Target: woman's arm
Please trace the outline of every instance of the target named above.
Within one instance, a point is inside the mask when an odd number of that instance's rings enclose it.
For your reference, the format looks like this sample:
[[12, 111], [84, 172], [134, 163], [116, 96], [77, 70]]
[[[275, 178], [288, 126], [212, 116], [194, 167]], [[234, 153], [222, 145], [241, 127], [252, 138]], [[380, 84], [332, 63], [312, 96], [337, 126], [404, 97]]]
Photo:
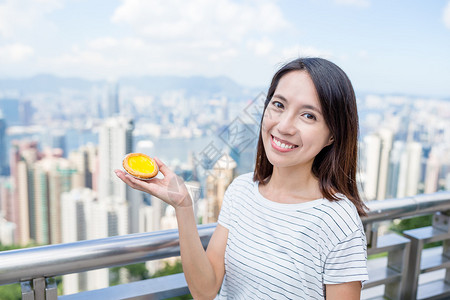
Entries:
[[206, 253], [205, 253], [199, 237], [192, 209], [180, 208], [176, 210], [180, 240], [180, 249], [182, 265], [186, 280], [193, 298], [197, 300], [206, 299], [213, 299], [217, 294], [222, 283], [225, 271], [224, 262], [225, 251], [228, 234], [228, 229], [220, 225], [217, 226], [210, 240]]
[[223, 280], [225, 271], [224, 264], [224, 258], [227, 239], [228, 235], [228, 231], [225, 227], [218, 225], [213, 233], [206, 252], [203, 248], [198, 232], [193, 209], [193, 204], [183, 180], [174, 173], [164, 164], [159, 159], [155, 158], [159, 168], [164, 177], [163, 179], [156, 178], [149, 181], [139, 180], [120, 170], [115, 171], [116, 175], [124, 182], [132, 188], [146, 192], [159, 198], [175, 208], [179, 233], [181, 259], [185, 276], [191, 293], [195, 299], [213, 299], [217, 294]]
[[359, 300], [361, 296], [361, 281], [353, 281], [355, 282], [350, 282], [339, 284], [326, 284], [326, 300], [339, 300], [343, 299], [350, 300]]

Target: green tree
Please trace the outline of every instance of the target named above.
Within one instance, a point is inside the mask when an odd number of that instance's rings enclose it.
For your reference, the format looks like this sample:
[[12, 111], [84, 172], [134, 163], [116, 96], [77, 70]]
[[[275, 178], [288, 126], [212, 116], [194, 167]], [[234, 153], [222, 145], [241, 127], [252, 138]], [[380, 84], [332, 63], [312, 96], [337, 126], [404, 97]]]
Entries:
[[[120, 269], [126, 269], [128, 273], [130, 281], [136, 281], [165, 276], [184, 272], [183, 271], [181, 261], [177, 260], [175, 263], [171, 263], [165, 262], [165, 266], [150, 276], [148, 271], [145, 265], [145, 263], [141, 263], [119, 267], [115, 267], [110, 269], [110, 285], [116, 285], [120, 284]], [[175, 300], [179, 300], [192, 299], [192, 295], [188, 294], [180, 296], [171, 298], [168, 299]]]
[[[165, 267], [155, 272], [151, 277], [152, 278], [160, 277], [175, 274], [182, 273], [183, 271], [181, 260], [177, 260], [176, 262], [171, 264], [167, 262], [165, 262]], [[182, 300], [193, 299], [192, 295], [191, 294], [187, 294], [181, 296], [169, 298], [171, 300]]]
[[[405, 230], [409, 230], [424, 227], [431, 226], [432, 224], [433, 215], [423, 215], [425, 216], [421, 216], [404, 219], [400, 220], [401, 221], [397, 223], [393, 223], [389, 229], [399, 234], [402, 234]], [[442, 245], [442, 242], [436, 242], [432, 243], [426, 244], [424, 248], [429, 248], [438, 246]]]
[[129, 276], [129, 280], [132, 281], [136, 281], [148, 279], [150, 278], [145, 263], [137, 263], [139, 264], [135, 264], [119, 267], [115, 267], [110, 269], [110, 284], [111, 286], [120, 284], [120, 270], [123, 269], [127, 270], [127, 272]]
[[0, 299], [3, 300], [18, 300], [22, 299], [21, 291], [21, 287], [20, 284], [17, 283], [15, 284], [4, 285], [0, 286]]

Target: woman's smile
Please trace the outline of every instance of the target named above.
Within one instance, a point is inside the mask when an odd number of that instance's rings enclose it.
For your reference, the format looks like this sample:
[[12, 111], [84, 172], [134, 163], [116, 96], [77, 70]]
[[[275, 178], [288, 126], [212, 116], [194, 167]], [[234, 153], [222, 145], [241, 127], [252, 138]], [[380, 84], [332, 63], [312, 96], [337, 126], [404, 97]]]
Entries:
[[294, 150], [299, 147], [297, 146], [299, 145], [292, 144], [284, 140], [278, 138], [272, 135], [271, 136], [271, 143], [273, 148], [281, 152], [289, 152]]

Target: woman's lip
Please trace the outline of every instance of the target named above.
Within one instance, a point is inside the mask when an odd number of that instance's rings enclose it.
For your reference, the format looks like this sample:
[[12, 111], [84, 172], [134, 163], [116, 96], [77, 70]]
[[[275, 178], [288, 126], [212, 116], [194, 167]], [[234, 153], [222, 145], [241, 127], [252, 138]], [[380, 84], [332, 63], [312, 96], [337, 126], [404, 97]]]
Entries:
[[274, 137], [275, 136], [271, 135], [271, 143], [272, 147], [278, 151], [283, 152], [289, 152], [294, 150], [299, 147], [298, 146], [284, 141], [277, 138], [276, 139], [282, 143], [283, 143], [294, 146], [293, 148], [284, 148], [280, 146], [278, 146], [274, 139]]
[[272, 135], [271, 136], [272, 140], [276, 139], [278, 141], [282, 143], [296, 147], [297, 147], [297, 145], [289, 142], [285, 140], [279, 138]]

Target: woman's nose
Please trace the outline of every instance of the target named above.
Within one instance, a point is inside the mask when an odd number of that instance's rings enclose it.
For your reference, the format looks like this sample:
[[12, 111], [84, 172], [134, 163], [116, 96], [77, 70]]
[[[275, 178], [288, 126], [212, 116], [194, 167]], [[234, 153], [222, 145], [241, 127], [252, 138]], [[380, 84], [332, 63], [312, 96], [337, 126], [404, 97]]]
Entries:
[[286, 115], [282, 115], [277, 125], [277, 127], [278, 131], [282, 134], [291, 135], [295, 134], [296, 131], [295, 122], [292, 116]]

